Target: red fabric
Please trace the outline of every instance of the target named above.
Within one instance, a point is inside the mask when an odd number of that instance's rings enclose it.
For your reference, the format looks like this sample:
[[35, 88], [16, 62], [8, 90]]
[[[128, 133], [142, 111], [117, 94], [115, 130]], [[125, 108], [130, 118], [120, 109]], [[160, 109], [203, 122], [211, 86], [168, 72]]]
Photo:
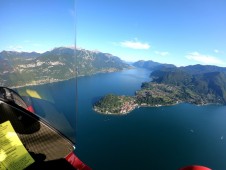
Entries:
[[73, 152], [69, 154], [66, 158], [66, 160], [78, 170], [93, 170], [91, 168], [86, 165], [73, 153]]
[[33, 113], [34, 113], [34, 110], [32, 106], [28, 106], [27, 109], [29, 111]]
[[196, 165], [192, 165], [194, 166], [189, 166], [179, 169], [182, 170], [213, 170], [207, 167]]

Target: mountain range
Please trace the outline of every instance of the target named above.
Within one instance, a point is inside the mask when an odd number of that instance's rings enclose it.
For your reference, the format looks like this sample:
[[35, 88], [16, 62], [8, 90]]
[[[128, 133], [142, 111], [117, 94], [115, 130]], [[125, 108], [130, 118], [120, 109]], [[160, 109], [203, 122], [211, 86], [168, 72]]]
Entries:
[[[101, 73], [112, 72], [132, 68], [132, 66], [122, 61], [119, 57], [106, 53], [95, 51], [91, 51], [83, 49], [76, 49], [60, 47], [44, 53], [29, 52], [2, 51], [0, 54], [0, 86], [16, 87], [20, 86], [35, 85], [65, 80], [79, 76], [83, 76]], [[141, 91], [137, 92], [138, 101], [147, 103], [152, 102], [152, 105], [158, 104], [158, 103], [169, 104], [182, 101], [199, 104], [212, 103], [226, 103], [226, 68], [208, 65], [196, 65], [181, 67], [177, 67], [171, 64], [164, 64], [152, 61], [145, 61], [141, 60], [133, 63], [133, 67], [139, 67], [149, 69], [152, 80], [151, 82], [144, 82], [141, 86]], [[155, 89], [155, 92], [159, 91], [158, 95], [154, 94], [150, 89]], [[170, 90], [174, 88], [174, 92]]]
[[142, 60], [138, 60], [140, 61], [135, 62], [132, 64], [133, 66], [147, 69], [151, 70], [151, 71], [160, 69], [169, 68], [176, 68], [176, 66], [172, 64], [166, 64], [160, 63], [150, 60], [146, 61]]
[[40, 84], [45, 83], [66, 80], [77, 76], [81, 76], [90, 75], [103, 72], [110, 72], [117, 71], [130, 68], [131, 66], [122, 61], [120, 58], [107, 53], [104, 53], [95, 51], [91, 51], [83, 49], [77, 49], [75, 50], [71, 48], [60, 47], [44, 53], [40, 53], [32, 52], [30, 53], [26, 52], [4, 51], [0, 52], [0, 86], [20, 86]]
[[[171, 94], [175, 93], [174, 96], [175, 99], [182, 102], [186, 102], [198, 104], [217, 103], [222, 104], [226, 104], [226, 68], [208, 65], [191, 65], [193, 66], [177, 67], [166, 67], [156, 70], [154, 70], [151, 74], [152, 81], [147, 83], [143, 83], [142, 87], [145, 89], [153, 88], [153, 84], [157, 87], [163, 89], [162, 85], [164, 85], [165, 97], [166, 95], [166, 90], [169, 86], [173, 88], [179, 88], [171, 92]], [[175, 91], [179, 91], [176, 94]], [[161, 86], [156, 85], [161, 85]]]

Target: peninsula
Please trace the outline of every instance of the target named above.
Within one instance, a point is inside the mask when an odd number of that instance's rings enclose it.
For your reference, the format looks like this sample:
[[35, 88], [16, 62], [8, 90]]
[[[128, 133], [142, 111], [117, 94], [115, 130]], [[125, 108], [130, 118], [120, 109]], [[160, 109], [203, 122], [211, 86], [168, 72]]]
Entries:
[[125, 114], [130, 112], [135, 109], [138, 105], [136, 102], [135, 98], [130, 96], [120, 96], [112, 94], [109, 94], [105, 96], [94, 105], [94, 110], [101, 113], [108, 114]]
[[182, 102], [194, 104], [198, 105], [215, 104], [226, 104], [226, 68], [211, 66], [194, 65], [194, 66], [181, 67], [169, 68], [165, 68], [153, 71], [151, 74], [152, 81], [142, 83], [140, 90], [136, 91], [134, 96], [120, 96], [111, 94], [105, 96], [100, 100], [94, 104], [94, 110], [100, 113], [109, 114], [126, 114], [138, 107], [154, 107], [174, 105]]

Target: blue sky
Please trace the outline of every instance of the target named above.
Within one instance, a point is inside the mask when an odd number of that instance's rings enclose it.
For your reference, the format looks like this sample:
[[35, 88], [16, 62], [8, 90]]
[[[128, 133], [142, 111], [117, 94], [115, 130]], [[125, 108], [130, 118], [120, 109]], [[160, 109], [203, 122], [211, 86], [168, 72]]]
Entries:
[[27, 51], [31, 51], [44, 52], [51, 49], [55, 47], [64, 46], [70, 46], [74, 44], [75, 40], [75, 6], [73, 0], [8, 0], [0, 0], [0, 24], [1, 22], [0, 31], [0, 51], [5, 50]]
[[226, 1], [224, 0], [119, 0], [78, 0], [75, 2], [71, 0], [0, 0], [0, 19], [1, 23], [0, 32], [0, 50], [35, 51], [43, 52], [59, 46], [73, 46], [76, 36], [76, 46], [82, 48], [89, 50], [97, 50], [103, 52], [110, 53], [126, 61], [151, 60], [163, 63], [170, 63], [178, 66], [198, 64], [206, 64], [222, 66], [226, 67]]

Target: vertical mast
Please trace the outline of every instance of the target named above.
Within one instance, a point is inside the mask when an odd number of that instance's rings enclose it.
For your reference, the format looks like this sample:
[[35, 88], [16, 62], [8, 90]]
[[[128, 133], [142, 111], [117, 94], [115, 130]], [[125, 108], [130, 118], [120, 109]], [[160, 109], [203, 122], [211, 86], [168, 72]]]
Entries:
[[74, 41], [74, 62], [75, 60], [74, 66], [75, 82], [75, 118], [74, 116], [75, 120], [75, 141], [76, 143], [77, 131], [77, 123], [78, 107], [78, 66], [77, 51], [76, 52], [77, 47], [76, 44], [77, 46], [76, 39], [76, 27], [77, 21], [76, 6], [76, 0], [74, 0], [74, 36], [75, 34]]

